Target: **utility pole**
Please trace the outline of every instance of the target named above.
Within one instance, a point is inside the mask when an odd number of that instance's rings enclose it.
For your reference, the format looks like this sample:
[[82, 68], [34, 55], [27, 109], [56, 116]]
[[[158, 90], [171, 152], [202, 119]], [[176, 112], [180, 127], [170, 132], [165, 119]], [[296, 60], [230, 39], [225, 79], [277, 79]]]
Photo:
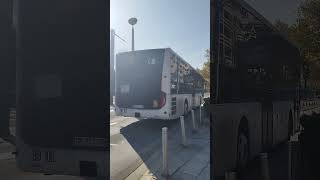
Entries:
[[117, 37], [122, 41], [126, 43], [126, 40], [125, 40], [118, 35], [116, 34], [114, 29], [111, 29], [110, 32], [110, 105], [113, 105], [113, 98], [115, 95], [116, 91], [116, 83], [115, 78], [116, 80], [115, 74], [115, 70], [114, 66], [115, 62], [115, 38]]
[[111, 33], [110, 36], [110, 105], [113, 105], [113, 97], [115, 94], [115, 77], [114, 60], [114, 55], [115, 47], [114, 49], [115, 39], [115, 32], [112, 28], [110, 32]]

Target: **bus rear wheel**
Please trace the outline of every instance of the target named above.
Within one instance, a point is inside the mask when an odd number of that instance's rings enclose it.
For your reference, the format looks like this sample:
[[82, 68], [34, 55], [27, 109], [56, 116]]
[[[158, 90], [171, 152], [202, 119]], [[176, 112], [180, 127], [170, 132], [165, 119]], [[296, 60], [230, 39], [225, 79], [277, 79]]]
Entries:
[[243, 170], [247, 165], [249, 157], [249, 143], [248, 138], [245, 132], [244, 131], [240, 131], [239, 135], [238, 133], [237, 144], [237, 169], [239, 172]]

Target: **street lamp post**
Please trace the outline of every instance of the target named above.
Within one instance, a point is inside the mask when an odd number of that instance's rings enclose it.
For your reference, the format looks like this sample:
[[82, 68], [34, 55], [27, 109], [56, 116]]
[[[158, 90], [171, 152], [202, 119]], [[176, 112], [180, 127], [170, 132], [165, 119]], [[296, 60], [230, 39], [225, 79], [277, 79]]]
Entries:
[[114, 53], [115, 47], [114, 49], [115, 41], [115, 32], [112, 28], [111, 30], [110, 43], [110, 104], [113, 105], [113, 97], [115, 94], [115, 78], [114, 61]]
[[128, 21], [129, 24], [132, 25], [132, 51], [134, 51], [134, 26], [137, 22], [137, 18], [130, 18]]

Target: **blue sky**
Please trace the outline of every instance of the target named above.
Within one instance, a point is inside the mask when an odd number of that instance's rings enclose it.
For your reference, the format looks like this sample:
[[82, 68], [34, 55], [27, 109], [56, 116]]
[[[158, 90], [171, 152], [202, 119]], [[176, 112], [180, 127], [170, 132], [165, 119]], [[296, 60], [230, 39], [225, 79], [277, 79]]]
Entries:
[[[205, 50], [209, 49], [210, 43], [210, 9], [209, 4], [210, 0], [110, 0], [111, 7], [110, 11], [111, 15], [111, 20], [110, 24], [111, 28], [115, 29], [116, 33], [127, 41], [127, 44], [116, 38], [116, 52], [129, 51], [131, 48], [131, 27], [128, 23], [128, 18], [133, 17], [138, 18], [138, 22], [135, 27], [135, 49], [165, 48], [170, 47], [194, 67], [201, 67], [205, 60]], [[270, 21], [273, 22], [278, 19], [290, 24], [294, 23], [297, 13], [296, 11], [299, 4], [302, 0], [245, 0], [250, 4], [259, 12]]]
[[110, 27], [115, 29], [116, 34], [125, 39], [128, 43], [125, 43], [118, 39], [115, 40], [116, 52], [127, 51], [131, 50], [131, 27], [128, 23], [128, 19], [131, 17], [135, 17], [139, 20], [135, 26], [135, 49], [137, 50], [141, 49], [164, 48], [170, 47], [194, 67], [198, 67], [200, 68], [205, 61], [205, 50], [210, 48], [210, 8], [209, 4], [210, 0], [128, 0], [111, 0], [110, 3], [111, 7], [110, 12]]

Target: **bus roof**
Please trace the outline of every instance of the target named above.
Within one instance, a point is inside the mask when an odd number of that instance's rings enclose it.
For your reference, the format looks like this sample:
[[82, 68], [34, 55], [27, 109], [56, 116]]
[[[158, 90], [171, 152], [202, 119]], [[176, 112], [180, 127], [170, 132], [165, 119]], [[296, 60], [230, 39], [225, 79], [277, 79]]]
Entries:
[[132, 51], [120, 52], [116, 54], [118, 55], [131, 53], [140, 52], [146, 51], [157, 50], [164, 50], [167, 48], [155, 48], [153, 49], [148, 49], [136, 50]]

